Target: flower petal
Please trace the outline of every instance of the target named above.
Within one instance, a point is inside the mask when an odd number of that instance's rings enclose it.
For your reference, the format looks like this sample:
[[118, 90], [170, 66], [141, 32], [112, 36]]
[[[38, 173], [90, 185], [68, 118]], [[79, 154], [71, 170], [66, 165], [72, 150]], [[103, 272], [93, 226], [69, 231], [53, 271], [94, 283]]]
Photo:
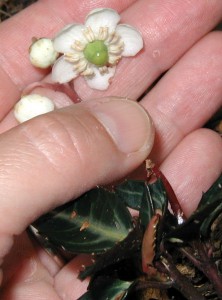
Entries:
[[57, 60], [53, 66], [52, 71], [52, 80], [55, 82], [62, 84], [70, 81], [78, 76], [78, 74], [74, 69], [73, 64], [69, 62], [64, 59], [64, 55]]
[[133, 56], [137, 54], [143, 47], [143, 40], [141, 35], [137, 29], [129, 25], [123, 24], [117, 26], [116, 31], [121, 37], [124, 43], [124, 49], [122, 53], [122, 56]]
[[91, 77], [87, 76], [85, 76], [85, 79], [90, 88], [100, 90], [106, 90], [109, 86], [110, 83], [110, 79], [114, 76], [116, 67], [110, 67], [109, 69], [108, 67], [108, 72], [101, 75], [98, 68], [93, 68], [95, 75]]
[[54, 47], [57, 52], [62, 53], [66, 53], [73, 52], [72, 46], [76, 40], [84, 43], [85, 45], [86, 41], [82, 33], [83, 29], [85, 29], [85, 26], [80, 24], [72, 24], [68, 25], [59, 32], [54, 39], [53, 42]]
[[94, 33], [98, 34], [100, 27], [108, 27], [109, 29], [109, 33], [113, 32], [115, 30], [116, 26], [120, 20], [120, 16], [119, 15], [116, 11], [112, 9], [108, 9], [100, 8], [101, 9], [96, 9], [91, 11], [90, 13], [86, 18], [85, 25], [86, 27], [89, 26], [91, 27]]

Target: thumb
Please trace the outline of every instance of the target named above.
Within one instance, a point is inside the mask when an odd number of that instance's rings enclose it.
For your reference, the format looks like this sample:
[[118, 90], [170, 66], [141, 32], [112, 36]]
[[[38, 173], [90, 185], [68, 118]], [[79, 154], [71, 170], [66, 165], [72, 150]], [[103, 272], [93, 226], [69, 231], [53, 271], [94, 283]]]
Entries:
[[87, 101], [37, 117], [16, 127], [0, 136], [0, 220], [0, 258], [8, 252], [12, 242], [12, 236], [19, 234], [33, 221], [42, 214], [57, 206], [61, 205], [72, 198], [77, 196], [98, 184], [105, 184], [122, 177], [138, 166], [147, 156], [151, 150], [154, 138], [154, 130], [149, 116], [140, 105], [132, 101], [112, 97], [98, 100]]

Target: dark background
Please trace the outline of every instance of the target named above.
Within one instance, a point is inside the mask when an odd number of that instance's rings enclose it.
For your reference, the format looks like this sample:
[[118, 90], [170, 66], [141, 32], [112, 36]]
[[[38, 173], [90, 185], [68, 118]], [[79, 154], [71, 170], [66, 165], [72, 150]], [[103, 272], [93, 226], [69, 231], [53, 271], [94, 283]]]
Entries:
[[38, 0], [0, 0], [0, 22], [6, 19], [15, 14], [29, 5], [37, 1]]

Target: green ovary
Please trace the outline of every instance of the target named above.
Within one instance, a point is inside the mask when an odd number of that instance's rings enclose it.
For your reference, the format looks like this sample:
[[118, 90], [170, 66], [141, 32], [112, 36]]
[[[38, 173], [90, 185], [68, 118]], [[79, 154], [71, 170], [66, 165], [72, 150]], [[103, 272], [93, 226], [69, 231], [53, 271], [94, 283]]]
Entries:
[[108, 49], [104, 42], [99, 40], [97, 40], [87, 44], [83, 52], [86, 59], [91, 63], [97, 66], [101, 66], [100, 67], [107, 65], [108, 61]]

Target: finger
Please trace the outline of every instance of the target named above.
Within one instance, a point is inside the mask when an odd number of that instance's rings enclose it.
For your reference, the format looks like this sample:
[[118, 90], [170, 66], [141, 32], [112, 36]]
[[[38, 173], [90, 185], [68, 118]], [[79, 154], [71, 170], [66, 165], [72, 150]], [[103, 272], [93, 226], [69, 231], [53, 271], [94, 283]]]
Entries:
[[37, 252], [28, 238], [27, 233], [23, 233], [23, 234], [15, 239], [14, 245], [9, 255], [5, 258], [4, 263], [2, 267], [4, 272], [4, 278], [3, 284], [0, 291], [0, 296], [2, 300], [12, 299], [15, 300], [26, 299], [28, 294], [28, 298], [34, 299], [38, 299], [44, 297], [44, 299], [51, 299], [55, 300], [59, 298], [58, 297], [55, 292], [53, 284], [54, 283], [54, 279], [44, 267], [41, 263], [38, 257]]
[[152, 155], [153, 159], [158, 162], [162, 161], [181, 140], [186, 135], [190, 132], [204, 125], [210, 118], [222, 105], [222, 100], [221, 96], [222, 92], [222, 60], [221, 56], [222, 46], [222, 32], [212, 32], [202, 39], [182, 58], [178, 62], [158, 83], [147, 95], [141, 102], [150, 113], [154, 121], [156, 130], [156, 140]]
[[[193, 47], [187, 52], [143, 99], [141, 102], [149, 112], [154, 120], [156, 131], [156, 135], [155, 146], [152, 152], [152, 159], [159, 164], [181, 140], [187, 134], [193, 130], [204, 125], [214, 113], [222, 104], [221, 94], [222, 94], [221, 74], [222, 64], [221, 52], [222, 48], [222, 32], [211, 32], [203, 38]], [[15, 124], [12, 112], [0, 126], [0, 132]], [[57, 96], [54, 92], [53, 99], [62, 99], [61, 95]], [[35, 92], [41, 93], [40, 89]], [[62, 105], [66, 105], [65, 101]]]
[[200, 0], [194, 1], [188, 1], [178, 0], [180, 1], [160, 0], [141, 0], [136, 2], [123, 12], [121, 21], [134, 26], [142, 33], [144, 40], [144, 50], [133, 58], [124, 58], [119, 65], [116, 73], [112, 80], [112, 83], [107, 91], [103, 92], [94, 91], [87, 86], [83, 78], [77, 78], [74, 82], [74, 86], [81, 99], [86, 99], [94, 97], [101, 97], [101, 95], [119, 95], [123, 97], [128, 97], [132, 99], [137, 99], [159, 75], [169, 69], [192, 45], [213, 28], [222, 19], [222, 1], [218, 0], [214, 1], [204, 1]]
[[161, 169], [171, 184], [186, 215], [190, 215], [196, 208], [202, 196], [203, 192], [206, 192], [222, 172], [222, 158], [221, 154], [222, 146], [222, 141], [219, 135], [207, 129], [199, 129], [188, 135], [170, 154], [164, 161], [161, 166]]
[[147, 156], [151, 150], [153, 142], [153, 128], [150, 119], [145, 111], [136, 102], [113, 98], [105, 98], [101, 100], [93, 100], [82, 103], [36, 118], [13, 129], [3, 134], [0, 140], [0, 195], [1, 199], [0, 216], [1, 220], [0, 227], [1, 246], [0, 251], [0, 257], [4, 256], [6, 250], [10, 248], [12, 241], [12, 236], [21, 233], [32, 221], [45, 212], [77, 196], [98, 184], [104, 184], [123, 176], [141, 163]]
[[0, 106], [1, 104], [0, 120], [6, 114], [20, 96], [21, 90], [31, 82], [40, 80], [46, 73], [43, 71], [33, 67], [29, 61], [28, 51], [33, 37], [51, 37], [66, 24], [78, 22], [82, 23], [86, 15], [91, 9], [105, 6], [106, 5], [120, 12], [136, 0], [123, 0], [125, 1], [111, 0], [107, 1], [101, 0], [92, 1], [62, 0], [52, 1], [54, 0], [45, 0], [43, 1], [39, 1], [12, 18], [4, 22], [0, 26], [0, 36], [3, 43], [0, 43], [0, 74], [1, 86], [5, 88], [0, 90]]
[[87, 255], [79, 255], [70, 262], [56, 275], [55, 280], [55, 289], [62, 300], [69, 299], [77, 299], [81, 296], [86, 292], [89, 281], [88, 279], [82, 281], [78, 278], [80, 271], [84, 270], [85, 267], [92, 264], [92, 262], [89, 256]]

